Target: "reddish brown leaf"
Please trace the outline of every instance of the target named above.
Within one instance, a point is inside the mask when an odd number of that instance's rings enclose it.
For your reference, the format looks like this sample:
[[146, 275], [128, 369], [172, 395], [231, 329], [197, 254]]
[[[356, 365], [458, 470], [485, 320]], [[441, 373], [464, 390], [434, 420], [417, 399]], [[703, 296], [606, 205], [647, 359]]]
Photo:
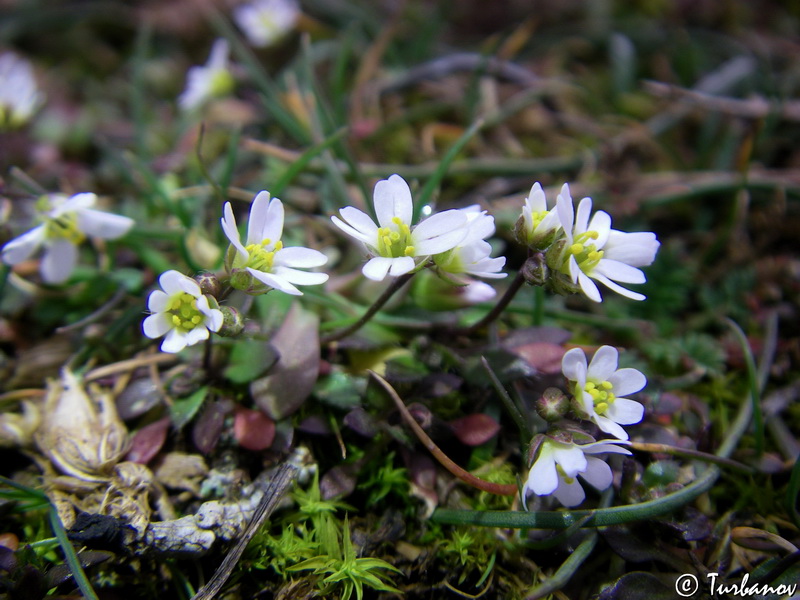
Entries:
[[260, 411], [237, 407], [235, 411], [234, 420], [234, 436], [240, 446], [246, 449], [254, 451], [260, 451], [269, 447], [272, 443], [275, 437], [275, 422]]
[[473, 414], [454, 420], [449, 423], [454, 433], [459, 440], [466, 445], [471, 446], [477, 446], [482, 444], [494, 437], [500, 429], [500, 425], [491, 416], [484, 414]]
[[126, 456], [125, 460], [141, 464], [146, 464], [156, 456], [163, 446], [168, 431], [171, 424], [171, 420], [169, 416], [158, 420], [140, 429], [132, 436], [131, 447]]

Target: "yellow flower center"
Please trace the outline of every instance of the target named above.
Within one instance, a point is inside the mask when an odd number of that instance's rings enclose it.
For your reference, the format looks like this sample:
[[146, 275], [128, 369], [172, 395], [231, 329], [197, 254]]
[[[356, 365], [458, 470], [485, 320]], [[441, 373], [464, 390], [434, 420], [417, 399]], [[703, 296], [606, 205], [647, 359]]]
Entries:
[[392, 226], [388, 227], [382, 227], [378, 229], [378, 253], [383, 257], [392, 258], [396, 258], [415, 255], [415, 249], [411, 242], [411, 232], [409, 226], [403, 222], [399, 217], [392, 217]]
[[592, 241], [597, 239], [600, 235], [595, 231], [587, 231], [575, 237], [572, 245], [568, 247], [565, 257], [564, 267], [568, 269], [568, 260], [570, 255], [574, 256], [582, 272], [589, 274], [597, 265], [604, 255], [604, 251], [597, 250], [596, 246]]
[[174, 328], [180, 330], [189, 331], [203, 325], [204, 321], [204, 316], [197, 307], [197, 299], [189, 293], [184, 292], [173, 295], [170, 299], [166, 312], [170, 315], [170, 319]]
[[575, 478], [568, 476], [560, 464], [556, 464], [556, 468], [562, 480], [566, 483], [571, 485], [575, 482]]
[[86, 238], [85, 234], [77, 228], [77, 213], [73, 212], [69, 212], [53, 218], [47, 218], [44, 223], [45, 231], [45, 238], [54, 240], [63, 239], [68, 241], [75, 245], [82, 243]]
[[262, 272], [270, 273], [273, 267], [274, 257], [276, 253], [284, 247], [280, 240], [275, 243], [271, 250], [266, 249], [272, 245], [271, 239], [265, 239], [259, 244], [251, 244], [245, 247], [249, 255], [247, 262], [245, 267], [249, 267]]
[[584, 388], [585, 393], [592, 397], [595, 411], [599, 415], [603, 415], [613, 403], [615, 399], [615, 395], [613, 392], [613, 385], [607, 381], [599, 383], [587, 382]]

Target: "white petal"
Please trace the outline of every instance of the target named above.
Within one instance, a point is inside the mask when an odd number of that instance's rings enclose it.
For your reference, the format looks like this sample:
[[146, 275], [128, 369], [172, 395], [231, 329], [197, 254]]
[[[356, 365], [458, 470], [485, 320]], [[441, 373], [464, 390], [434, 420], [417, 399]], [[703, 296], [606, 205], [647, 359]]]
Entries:
[[605, 382], [617, 369], [618, 365], [618, 351], [612, 346], [604, 345], [597, 350], [588, 366], [587, 380], [597, 383]]
[[596, 274], [593, 279], [595, 279], [617, 293], [631, 299], [640, 301], [646, 298], [644, 295], [627, 289], [615, 283], [606, 277], [600, 274]]
[[553, 494], [560, 503], [566, 507], [570, 508], [581, 504], [585, 498], [585, 493], [580, 483], [576, 480], [569, 484], [562, 479], [559, 479], [558, 487]]
[[97, 237], [111, 240], [116, 239], [126, 234], [134, 224], [134, 220], [124, 216], [104, 212], [91, 209], [85, 209], [77, 212], [77, 225], [79, 230], [91, 237]]
[[542, 453], [535, 461], [530, 470], [526, 486], [530, 490], [537, 495], [548, 495], [552, 493], [558, 485], [558, 476], [555, 462], [546, 448], [542, 448]]
[[222, 228], [226, 236], [232, 245], [236, 248], [237, 252], [245, 262], [249, 258], [249, 254], [242, 244], [240, 239], [240, 235], [237, 227], [235, 217], [230, 202], [228, 202], [224, 205], [223, 214], [221, 221]]
[[605, 211], [597, 211], [589, 223], [588, 228], [589, 231], [594, 231], [598, 233], [598, 238], [594, 242], [597, 248], [603, 248], [609, 236], [611, 223], [611, 218]]
[[375, 227], [374, 235], [356, 229], [343, 221], [334, 215], [330, 218], [336, 226], [347, 234], [376, 250], [378, 245], [377, 227]]
[[652, 264], [660, 244], [657, 240], [655, 234], [651, 232], [638, 232], [628, 233], [615, 230], [611, 230], [608, 240], [604, 248], [604, 254], [605, 258], [619, 261], [635, 267], [647, 266]]
[[164, 291], [170, 296], [180, 293], [184, 291], [181, 281], [186, 278], [183, 274], [175, 270], [170, 270], [163, 273], [159, 278], [159, 284]]
[[182, 291], [195, 297], [199, 299], [203, 297], [203, 296], [198, 283], [193, 279], [182, 275], [180, 279], [177, 279], [177, 282]]
[[587, 462], [584, 453], [578, 446], [573, 444], [566, 447], [559, 447], [553, 451], [555, 460], [562, 468], [564, 472], [567, 476], [572, 477], [585, 470]]
[[50, 198], [54, 208], [50, 211], [49, 216], [54, 217], [60, 216], [66, 213], [79, 211], [93, 207], [96, 203], [97, 197], [95, 193], [80, 193], [64, 199], [62, 195], [54, 195]]
[[156, 290], [150, 293], [148, 300], [148, 310], [154, 313], [164, 312], [169, 304], [170, 296], [161, 290]]
[[630, 442], [608, 440], [608, 441], [593, 442], [589, 444], [581, 445], [581, 448], [585, 454], [592, 454], [609, 453], [631, 455], [630, 451], [623, 447], [623, 445], [629, 445]]
[[386, 276], [395, 259], [383, 257], [375, 257], [371, 259], [363, 266], [362, 271], [365, 277], [375, 281], [382, 281]]
[[257, 279], [263, 283], [275, 289], [291, 295], [304, 295], [299, 290], [286, 280], [284, 278], [253, 269], [248, 267], [246, 270]]
[[143, 331], [146, 336], [152, 339], [158, 338], [166, 334], [170, 330], [172, 329], [172, 324], [165, 313], [151, 315], [144, 319], [143, 324]]
[[302, 247], [291, 247], [281, 249], [275, 253], [273, 265], [278, 266], [282, 266], [304, 268], [308, 268], [321, 266], [327, 263], [328, 257], [319, 251]]
[[66, 240], [57, 240], [46, 249], [40, 267], [43, 280], [48, 283], [57, 284], [62, 283], [68, 279], [77, 263], [77, 257], [78, 251], [77, 246]]
[[647, 382], [645, 375], [636, 369], [630, 368], [626, 368], [618, 370], [606, 379], [613, 385], [613, 392], [616, 396], [621, 397], [637, 392], [644, 388]]
[[379, 223], [383, 228], [392, 225], [394, 216], [398, 218], [405, 224], [410, 224], [413, 213], [413, 203], [410, 189], [407, 183], [401, 176], [394, 174], [387, 179], [379, 181], [375, 186], [373, 199], [375, 211]]
[[[464, 245], [487, 238], [494, 234], [496, 229], [494, 219], [491, 215], [487, 215], [484, 210], [476, 214], [473, 212], [466, 212], [468, 219], [468, 231], [461, 243]], [[462, 209], [463, 213], [466, 209]]]
[[187, 345], [186, 334], [176, 329], [170, 329], [161, 345], [162, 352], [173, 353], [181, 352]]
[[227, 40], [223, 38], [215, 40], [215, 41], [212, 47], [208, 61], [207, 66], [212, 69], [219, 70], [226, 69], [229, 55], [229, 46]]
[[466, 224], [468, 218], [459, 210], [449, 210], [431, 216], [420, 223], [413, 229], [411, 239], [417, 256], [437, 254], [454, 248], [464, 239], [467, 233]]
[[592, 276], [599, 274], [604, 276], [612, 280], [623, 283], [631, 283], [638, 284], [646, 282], [645, 274], [639, 269], [619, 261], [602, 258], [592, 272]]
[[251, 212], [250, 220], [248, 224], [247, 244], [261, 244], [264, 240], [269, 240], [267, 247], [271, 248], [281, 239], [284, 223], [284, 208], [282, 202], [277, 198], [269, 199], [269, 192], [262, 191], [255, 198]]
[[547, 210], [546, 197], [544, 192], [540, 183], [536, 181], [531, 188], [529, 195], [526, 199], [526, 203], [531, 211], [537, 213]]
[[573, 207], [571, 200], [567, 200], [561, 195], [558, 196], [556, 207], [556, 211], [560, 223], [563, 229], [568, 245], [573, 244], [574, 205]]
[[328, 280], [328, 275], [325, 273], [302, 271], [285, 267], [275, 267], [272, 274], [293, 284], [300, 285], [318, 285], [323, 283]]
[[585, 197], [579, 203], [575, 218], [574, 230], [576, 234], [583, 233], [588, 230], [589, 217], [592, 209], [592, 202], [591, 198]]
[[215, 309], [211, 309], [211, 313], [206, 320], [205, 325], [210, 331], [217, 332], [221, 329], [224, 321], [224, 316], [221, 310]]
[[592, 416], [592, 421], [594, 421], [601, 430], [621, 440], [628, 440], [629, 436], [625, 430], [621, 426], [611, 419], [596, 414]]
[[2, 261], [6, 264], [11, 265], [15, 265], [31, 257], [41, 245], [44, 239], [45, 229], [43, 225], [37, 227], [14, 239], [5, 244], [2, 250]]
[[198, 326], [193, 329], [188, 331], [185, 337], [186, 345], [189, 346], [194, 345], [209, 338], [210, 337], [209, 330], [204, 326]]
[[345, 207], [339, 210], [341, 216], [347, 223], [365, 236], [369, 240], [376, 240], [378, 235], [378, 228], [370, 216], [358, 209], [353, 207]]
[[607, 408], [606, 415], [612, 420], [622, 425], [631, 425], [641, 422], [644, 414], [644, 409], [643, 405], [635, 401], [624, 398], [616, 398], [614, 402]]
[[579, 348], [573, 348], [566, 352], [562, 359], [562, 371], [565, 377], [570, 380], [578, 383], [581, 388], [586, 384], [587, 363], [586, 356], [583, 350]]
[[414, 269], [416, 265], [412, 257], [399, 257], [392, 260], [392, 263], [389, 271], [389, 275], [397, 277], [405, 274]]
[[577, 274], [578, 276], [578, 282], [581, 288], [581, 289], [588, 298], [596, 302], [602, 302], [602, 298], [597, 287], [586, 274], [579, 270]]
[[610, 467], [604, 460], [594, 457], [587, 457], [587, 469], [580, 475], [584, 480], [599, 491], [603, 491], [611, 485], [613, 481], [613, 475]]

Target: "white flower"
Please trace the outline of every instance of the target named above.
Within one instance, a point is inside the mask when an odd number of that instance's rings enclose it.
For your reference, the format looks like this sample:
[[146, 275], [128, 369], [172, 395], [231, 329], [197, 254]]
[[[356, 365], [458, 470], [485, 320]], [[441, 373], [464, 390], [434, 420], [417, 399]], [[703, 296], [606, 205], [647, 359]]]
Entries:
[[246, 243], [242, 244], [230, 203], [224, 205], [224, 215], [221, 221], [223, 230], [232, 245], [233, 257], [227, 262], [232, 274], [232, 284], [238, 289], [251, 290], [251, 277], [246, 277], [240, 282], [236, 275], [244, 271], [263, 284], [255, 293], [267, 291], [265, 287], [274, 288], [291, 295], [303, 295], [294, 285], [315, 285], [324, 283], [328, 279], [328, 275], [324, 273], [301, 271], [296, 269], [316, 267], [326, 264], [328, 258], [319, 251], [302, 247], [292, 247], [284, 248], [281, 239], [284, 221], [284, 209], [281, 201], [276, 198], [271, 199], [268, 191], [262, 191], [255, 198], [252, 204], [248, 224]]
[[188, 69], [186, 87], [178, 99], [179, 106], [186, 111], [194, 110], [212, 98], [225, 95], [232, 89], [234, 81], [229, 69], [229, 49], [228, 42], [223, 39], [218, 39], [213, 44], [208, 61], [205, 66], [194, 66]]
[[612, 435], [621, 440], [627, 440], [629, 436], [621, 426], [638, 423], [643, 419], [644, 408], [639, 402], [622, 397], [640, 391], [647, 383], [645, 375], [633, 368], [618, 369], [618, 351], [612, 346], [602, 346], [597, 350], [588, 366], [586, 356], [582, 349], [576, 348], [569, 350], [562, 359], [562, 372], [570, 381], [570, 390], [584, 413], [584, 417], [592, 420], [603, 431]]
[[2, 259], [5, 264], [15, 265], [31, 257], [43, 245], [45, 249], [44, 256], [40, 267], [43, 280], [47, 283], [56, 284], [67, 281], [77, 262], [77, 246], [89, 236], [105, 239], [116, 239], [128, 232], [135, 222], [130, 218], [92, 209], [96, 202], [97, 196], [92, 193], [81, 193], [68, 197], [58, 194], [43, 197], [41, 201], [43, 205], [40, 217], [43, 223], [19, 237], [7, 243], [2, 250]]
[[501, 278], [506, 277], [506, 273], [499, 273], [505, 264], [505, 257], [490, 258], [491, 245], [484, 240], [495, 232], [494, 218], [476, 205], [461, 209], [467, 218], [466, 235], [456, 247], [432, 257], [438, 269], [447, 279], [450, 274], [457, 284], [468, 284], [471, 280], [464, 275], [488, 278]]
[[345, 207], [340, 210], [341, 219], [332, 215], [333, 223], [346, 233], [362, 242], [373, 256], [363, 267], [362, 272], [367, 278], [377, 281], [383, 280], [387, 275], [398, 276], [405, 274], [424, 264], [429, 256], [452, 250], [467, 236], [467, 214], [460, 210], [449, 210], [431, 216], [411, 228], [413, 204], [409, 186], [401, 176], [395, 174], [376, 183], [373, 200], [378, 225], [365, 213], [353, 207]]
[[9, 51], [0, 55], [0, 129], [7, 127], [14, 127], [25, 124], [42, 103], [44, 98], [42, 93], [38, 90], [31, 65], [28, 61]]
[[579, 476], [600, 492], [610, 486], [613, 480], [613, 474], [608, 464], [603, 460], [591, 455], [603, 453], [630, 454], [629, 450], [619, 447], [620, 441], [603, 441], [580, 445], [562, 442], [547, 437], [540, 447], [537, 456], [530, 469], [528, 478], [523, 488], [523, 500], [530, 492], [540, 496], [553, 494], [565, 507], [573, 507], [578, 505], [585, 499], [585, 492], [576, 478]]
[[223, 323], [223, 314], [218, 308], [210, 308], [208, 298], [201, 291], [196, 281], [174, 270], [163, 272], [159, 279], [159, 283], [162, 289], [153, 291], [148, 298], [148, 309], [153, 313], [143, 321], [143, 331], [146, 336], [153, 339], [166, 335], [161, 347], [162, 352], [176, 353], [188, 346], [196, 344], [209, 338], [209, 331], [218, 332]]
[[[536, 250], [544, 250], [552, 244], [562, 227], [555, 205], [548, 211], [546, 197], [540, 183], [536, 182], [533, 185], [522, 209], [522, 214], [515, 227], [515, 234], [518, 240]], [[564, 183], [559, 199], [564, 195], [569, 196], [568, 186]]]
[[257, 0], [236, 7], [233, 12], [233, 19], [244, 33], [250, 42], [257, 47], [264, 47], [274, 44], [287, 34], [294, 26], [300, 15], [300, 8], [297, 0]]
[[600, 293], [592, 278], [619, 294], [635, 300], [644, 300], [645, 296], [622, 287], [616, 283], [642, 283], [646, 281], [644, 274], [638, 267], [651, 265], [660, 245], [653, 232], [627, 233], [611, 229], [611, 217], [603, 211], [597, 211], [589, 221], [593, 201], [587, 197], [582, 199], [575, 214], [568, 186], [564, 185], [556, 207], [566, 238], [566, 244], [559, 259], [561, 271], [570, 276], [573, 284], [578, 284], [583, 292], [592, 300], [598, 302], [602, 300]]

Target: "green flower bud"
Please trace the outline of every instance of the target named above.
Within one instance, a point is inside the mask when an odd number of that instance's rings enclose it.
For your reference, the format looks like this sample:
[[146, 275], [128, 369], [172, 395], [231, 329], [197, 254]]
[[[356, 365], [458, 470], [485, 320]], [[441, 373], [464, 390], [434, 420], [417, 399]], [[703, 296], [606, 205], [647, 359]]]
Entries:
[[536, 411], [546, 421], [552, 423], [560, 420], [568, 413], [570, 406], [570, 402], [564, 392], [557, 388], [550, 387], [546, 389], [542, 395], [536, 402]]
[[245, 323], [242, 314], [235, 308], [227, 306], [222, 306], [220, 309], [223, 315], [223, 323], [221, 328], [218, 333], [222, 336], [227, 337], [234, 337], [240, 335], [244, 328]]
[[529, 285], [540, 286], [544, 285], [548, 279], [549, 270], [545, 262], [545, 258], [543, 254], [539, 252], [528, 258], [521, 268], [521, 272], [526, 281]]
[[218, 278], [214, 273], [207, 272], [196, 274], [194, 278], [200, 287], [202, 293], [215, 298], [221, 294], [222, 290], [221, 284]]

